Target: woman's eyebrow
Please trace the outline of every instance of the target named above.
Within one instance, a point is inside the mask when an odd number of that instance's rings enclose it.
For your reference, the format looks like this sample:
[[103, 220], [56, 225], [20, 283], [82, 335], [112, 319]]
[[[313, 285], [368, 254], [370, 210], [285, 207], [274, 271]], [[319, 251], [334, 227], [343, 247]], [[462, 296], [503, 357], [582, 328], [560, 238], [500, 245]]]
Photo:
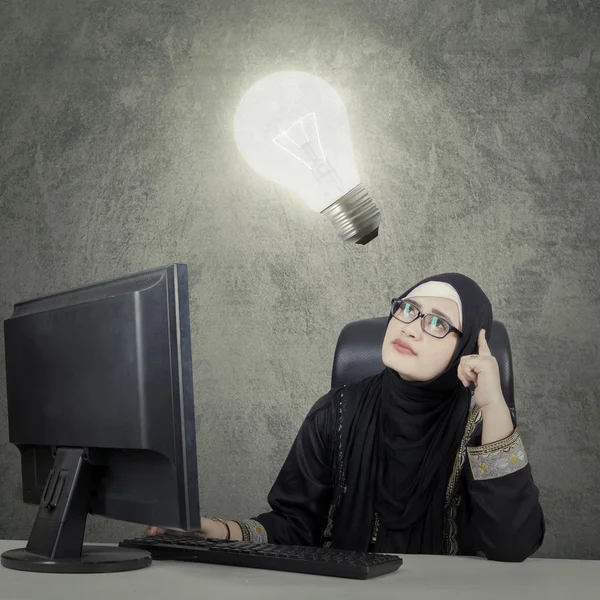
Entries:
[[[453, 322], [451, 318], [441, 311], [435, 308], [432, 308], [430, 313], [438, 315], [444, 318], [453, 325]], [[407, 298], [410, 302], [416, 306], [421, 310], [422, 309], [422, 305], [418, 302], [410, 298]]]

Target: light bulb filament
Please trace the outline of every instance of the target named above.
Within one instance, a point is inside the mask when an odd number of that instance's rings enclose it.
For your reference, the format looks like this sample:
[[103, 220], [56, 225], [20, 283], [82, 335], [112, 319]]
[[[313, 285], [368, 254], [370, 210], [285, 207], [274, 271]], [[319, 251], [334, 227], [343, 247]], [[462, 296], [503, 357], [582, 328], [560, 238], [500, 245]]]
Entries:
[[286, 130], [280, 130], [280, 134], [273, 138], [274, 143], [303, 164], [312, 172], [316, 179], [324, 188], [325, 193], [328, 198], [344, 193], [344, 187], [340, 178], [325, 156], [321, 143], [315, 111], [297, 120]]
[[280, 131], [282, 132], [272, 140], [275, 144], [293, 156], [311, 170], [318, 164], [326, 161], [323, 149], [321, 145], [316, 118], [316, 114], [312, 112], [294, 122], [289, 129]]

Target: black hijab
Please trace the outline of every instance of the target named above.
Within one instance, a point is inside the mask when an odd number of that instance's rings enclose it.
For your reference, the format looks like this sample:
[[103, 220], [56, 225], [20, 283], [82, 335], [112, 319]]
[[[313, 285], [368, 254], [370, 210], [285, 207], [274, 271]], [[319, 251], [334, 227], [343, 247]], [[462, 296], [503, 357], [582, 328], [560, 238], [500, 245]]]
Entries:
[[442, 554], [445, 493], [455, 457], [464, 433], [469, 411], [469, 393], [456, 375], [461, 356], [477, 352], [477, 339], [480, 329], [484, 328], [489, 339], [493, 319], [491, 302], [475, 281], [460, 273], [445, 273], [423, 279], [399, 296], [406, 297], [418, 286], [429, 281], [447, 282], [457, 290], [462, 304], [462, 335], [447, 367], [439, 376], [427, 381], [407, 381], [389, 366], [378, 374], [346, 387], [348, 406], [352, 407], [344, 425], [347, 429], [343, 447], [346, 489], [335, 516], [332, 547], [365, 550], [369, 549], [374, 513], [378, 515], [380, 523], [375, 551], [430, 554]]

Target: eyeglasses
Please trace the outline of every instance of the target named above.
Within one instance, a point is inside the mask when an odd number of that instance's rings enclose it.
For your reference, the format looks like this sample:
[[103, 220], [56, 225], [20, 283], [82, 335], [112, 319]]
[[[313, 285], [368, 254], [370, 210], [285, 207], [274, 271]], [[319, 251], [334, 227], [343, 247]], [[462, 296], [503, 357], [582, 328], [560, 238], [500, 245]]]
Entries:
[[419, 311], [417, 307], [405, 300], [393, 298], [391, 302], [391, 310], [390, 315], [400, 321], [409, 324], [421, 316], [421, 327], [424, 332], [436, 338], [441, 339], [453, 331], [461, 338], [463, 334], [440, 316], [432, 314], [424, 314]]

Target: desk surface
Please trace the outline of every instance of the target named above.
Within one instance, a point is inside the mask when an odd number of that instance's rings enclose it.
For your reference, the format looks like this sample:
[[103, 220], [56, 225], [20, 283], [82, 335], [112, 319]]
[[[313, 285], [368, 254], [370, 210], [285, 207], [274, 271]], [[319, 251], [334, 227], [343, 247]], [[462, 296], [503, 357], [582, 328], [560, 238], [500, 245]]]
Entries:
[[[354, 600], [374, 599], [399, 600], [467, 600], [505, 600], [511, 597], [527, 600], [598, 600], [600, 584], [600, 561], [540, 559], [531, 558], [522, 563], [500, 563], [478, 558], [417, 555], [403, 555], [404, 565], [395, 573], [364, 581], [196, 563], [156, 561], [148, 568], [124, 573], [68, 575], [21, 572], [0, 567], [0, 600], [80, 600], [119, 600], [123, 598], [143, 598], [147, 600], [197, 600], [201, 599], [276, 600]], [[0, 553], [13, 548], [23, 547], [25, 543], [16, 541], [0, 541]]]

